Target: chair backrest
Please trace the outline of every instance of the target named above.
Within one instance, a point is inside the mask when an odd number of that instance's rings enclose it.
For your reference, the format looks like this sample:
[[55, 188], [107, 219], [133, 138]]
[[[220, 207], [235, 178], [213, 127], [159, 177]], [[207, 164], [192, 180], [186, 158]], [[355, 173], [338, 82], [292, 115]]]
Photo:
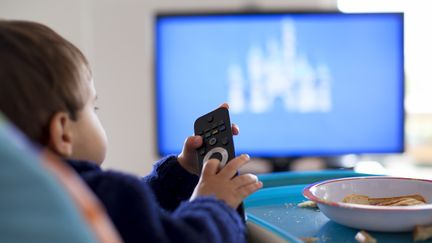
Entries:
[[49, 242], [75, 243], [84, 242], [103, 242], [114, 243], [121, 242], [120, 238], [96, 198], [71, 168], [51, 154], [44, 152], [28, 142], [24, 136], [5, 120], [0, 113], [0, 242], [16, 243], [21, 242], [32, 242], [36, 243]]

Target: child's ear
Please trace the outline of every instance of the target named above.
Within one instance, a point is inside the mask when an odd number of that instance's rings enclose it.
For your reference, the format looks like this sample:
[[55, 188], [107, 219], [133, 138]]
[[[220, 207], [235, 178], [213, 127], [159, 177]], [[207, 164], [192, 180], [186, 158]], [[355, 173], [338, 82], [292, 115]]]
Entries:
[[57, 112], [52, 118], [49, 125], [49, 135], [50, 133], [49, 142], [49, 148], [59, 155], [66, 158], [70, 157], [72, 154], [72, 129], [71, 125], [72, 121], [70, 118], [68, 113], [64, 112]]

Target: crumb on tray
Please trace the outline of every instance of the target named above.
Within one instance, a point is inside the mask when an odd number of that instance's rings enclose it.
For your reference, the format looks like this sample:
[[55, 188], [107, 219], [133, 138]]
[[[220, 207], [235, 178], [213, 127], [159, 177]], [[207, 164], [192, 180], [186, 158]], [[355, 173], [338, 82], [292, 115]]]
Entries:
[[421, 226], [417, 225], [414, 229], [413, 234], [414, 241], [421, 241], [426, 240], [432, 238], [432, 226]]
[[312, 201], [306, 201], [302, 202], [296, 205], [299, 207], [304, 208], [316, 208], [318, 207], [316, 202]]
[[301, 240], [306, 243], [314, 243], [318, 241], [320, 239], [316, 237], [300, 237]]
[[361, 230], [355, 235], [355, 239], [360, 243], [377, 243], [377, 240], [370, 235], [370, 234], [363, 230]]

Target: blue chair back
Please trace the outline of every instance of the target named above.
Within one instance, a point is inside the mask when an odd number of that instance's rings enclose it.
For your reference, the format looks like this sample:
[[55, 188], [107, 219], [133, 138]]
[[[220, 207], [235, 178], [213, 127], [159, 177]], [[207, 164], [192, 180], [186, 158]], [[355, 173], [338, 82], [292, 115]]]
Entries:
[[71, 198], [53, 174], [41, 166], [42, 160], [41, 151], [27, 141], [25, 137], [11, 125], [7, 122], [0, 112], [0, 242], [17, 243], [27, 242], [40, 243], [60, 242], [65, 243], [76, 243], [81, 242], [86, 243], [99, 242], [81, 214]]

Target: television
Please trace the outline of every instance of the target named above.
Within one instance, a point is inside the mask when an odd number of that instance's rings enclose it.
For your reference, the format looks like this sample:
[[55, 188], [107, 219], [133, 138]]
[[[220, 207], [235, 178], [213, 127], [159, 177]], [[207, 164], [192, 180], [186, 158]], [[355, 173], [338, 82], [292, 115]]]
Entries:
[[231, 121], [240, 127], [240, 135], [234, 138], [236, 154], [245, 153], [259, 157], [326, 156], [350, 154], [399, 153], [404, 151], [404, 68], [403, 13], [283, 12], [233, 12], [157, 14], [154, 24], [155, 36], [154, 71], [158, 154], [163, 155], [180, 152], [185, 138], [193, 134], [193, 125], [196, 118], [216, 108], [223, 102], [229, 102]]

